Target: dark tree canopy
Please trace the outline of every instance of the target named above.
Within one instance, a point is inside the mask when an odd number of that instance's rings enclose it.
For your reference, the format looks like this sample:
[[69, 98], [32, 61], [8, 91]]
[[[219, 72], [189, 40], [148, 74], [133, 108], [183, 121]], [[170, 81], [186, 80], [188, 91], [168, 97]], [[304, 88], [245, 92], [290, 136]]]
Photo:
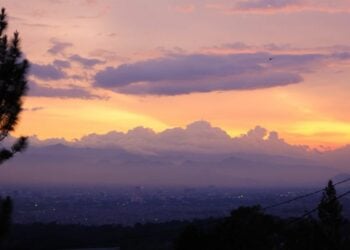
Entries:
[[[27, 75], [29, 64], [27, 60], [22, 57], [22, 53], [20, 49], [20, 42], [19, 33], [15, 32], [12, 38], [8, 39], [6, 32], [8, 24], [5, 10], [3, 7], [0, 14], [0, 144], [8, 136], [10, 132], [14, 130], [19, 118], [19, 115], [22, 110], [22, 99], [27, 90]], [[24, 150], [27, 144], [27, 138], [21, 136], [13, 145], [6, 149], [2, 144], [0, 149], [0, 164], [9, 159], [16, 153]]]
[[324, 235], [325, 244], [330, 248], [335, 250], [339, 249], [342, 243], [341, 236], [341, 227], [344, 221], [342, 214], [342, 206], [339, 201], [337, 197], [337, 193], [332, 181], [330, 180], [328, 184], [323, 193], [322, 198], [318, 206], [318, 216], [320, 220], [320, 224]]
[[[9, 159], [19, 152], [23, 151], [27, 145], [27, 137], [21, 137], [15, 141], [12, 145], [5, 147], [3, 144], [4, 139], [8, 136], [10, 132], [14, 130], [19, 118], [19, 115], [22, 110], [22, 99], [27, 90], [27, 75], [29, 64], [27, 60], [22, 57], [22, 53], [20, 49], [20, 41], [18, 32], [15, 32], [10, 40], [6, 34], [6, 30], [8, 25], [6, 12], [2, 7], [0, 15], [0, 165], [5, 161]], [[11, 224], [12, 202], [9, 197], [2, 199], [0, 196], [0, 249], [3, 240], [9, 230]]]
[[326, 225], [337, 225], [341, 224], [344, 219], [342, 215], [342, 206], [339, 201], [337, 197], [337, 193], [332, 181], [330, 180], [328, 184], [323, 193], [320, 203], [318, 207], [318, 215], [321, 222]]

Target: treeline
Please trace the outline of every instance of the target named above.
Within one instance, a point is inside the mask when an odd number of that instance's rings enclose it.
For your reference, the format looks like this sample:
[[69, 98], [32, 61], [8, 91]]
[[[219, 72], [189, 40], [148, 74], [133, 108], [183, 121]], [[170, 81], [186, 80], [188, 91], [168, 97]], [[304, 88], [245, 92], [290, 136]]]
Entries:
[[266, 250], [346, 250], [350, 249], [350, 222], [342, 217], [342, 206], [338, 199], [344, 195], [338, 196], [331, 180], [324, 190], [322, 198], [317, 208], [304, 216], [285, 219], [265, 213], [261, 206], [241, 207], [232, 211], [230, 216], [222, 218], [212, 218], [204, 220], [184, 221], [175, 221], [157, 224], [137, 224], [132, 227], [117, 225], [96, 226], [47, 224], [13, 225], [12, 232], [6, 239], [1, 249], [7, 249], [11, 250], [18, 249], [24, 250], [29, 249], [62, 249], [104, 247], [114, 247], [119, 246], [121, 250]]
[[37, 223], [22, 225], [15, 224], [12, 228], [11, 233], [4, 243], [1, 249], [12, 250], [27, 250], [31, 249], [40, 250], [86, 248], [110, 248], [118, 246], [123, 250], [130, 250], [135, 249], [150, 250], [173, 249], [173, 242], [190, 223], [189, 222], [173, 221], [168, 223], [155, 224], [151, 223], [147, 224], [137, 224], [133, 227], [129, 227], [118, 225], [92, 226], [78, 225], [63, 225], [54, 223], [46, 224]]
[[261, 210], [259, 206], [254, 207], [242, 207], [232, 212], [230, 217], [226, 218], [212, 227], [206, 229], [202, 227], [192, 224], [185, 229], [175, 242], [174, 249], [177, 250], [236, 250], [272, 250], [276, 249], [285, 250], [350, 250], [350, 225], [348, 221], [343, 221], [338, 230], [324, 225], [319, 220], [311, 218], [300, 220], [294, 218], [286, 219], [264, 214]]
[[[176, 240], [174, 246], [174, 250], [275, 250], [346, 250], [350, 249], [350, 223], [342, 216], [342, 206], [339, 199], [350, 193], [350, 191], [344, 193], [338, 196], [332, 181], [329, 181], [327, 186], [323, 192], [322, 198], [318, 206], [314, 209], [297, 218], [282, 219], [278, 217], [266, 214], [260, 206], [246, 207], [241, 207], [236, 210], [232, 211], [230, 216], [213, 226], [208, 228], [204, 228], [193, 224], [187, 227], [181, 235]], [[312, 213], [317, 213], [317, 217], [311, 217]]]

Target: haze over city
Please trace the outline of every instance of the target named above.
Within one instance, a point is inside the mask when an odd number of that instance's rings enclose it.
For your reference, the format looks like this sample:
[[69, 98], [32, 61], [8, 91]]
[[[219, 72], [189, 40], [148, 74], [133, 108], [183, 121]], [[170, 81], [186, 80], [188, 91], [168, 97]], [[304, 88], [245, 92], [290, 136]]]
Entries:
[[114, 247], [107, 249], [140, 250], [225, 250], [230, 249], [253, 250], [287, 249], [344, 250], [350, 247], [350, 189], [350, 84], [350, 0], [62, 0], [1, 0], [0, 18], [0, 249], [61, 249]]

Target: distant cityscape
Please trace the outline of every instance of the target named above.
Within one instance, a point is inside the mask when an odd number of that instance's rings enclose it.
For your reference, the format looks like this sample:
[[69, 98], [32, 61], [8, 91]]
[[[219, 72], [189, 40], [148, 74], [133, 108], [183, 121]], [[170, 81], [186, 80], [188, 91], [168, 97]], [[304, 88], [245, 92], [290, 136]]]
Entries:
[[[175, 220], [186, 220], [227, 216], [231, 210], [240, 206], [247, 206], [259, 204], [264, 207], [313, 191], [309, 189], [292, 190], [285, 189], [279, 190], [275, 189], [267, 190], [240, 190], [228, 188], [211, 187], [203, 188], [148, 188], [140, 186], [136, 187], [103, 188], [89, 189], [80, 188], [64, 189], [48, 189], [42, 190], [33, 188], [27, 189], [1, 188], [1, 197], [9, 195], [14, 201], [14, 223], [33, 223], [38, 222], [47, 223], [95, 225], [112, 224], [134, 225], [136, 223], [157, 223]], [[298, 216], [316, 207], [320, 199], [320, 194], [268, 210], [267, 212], [284, 217]], [[342, 201], [345, 216], [350, 218], [350, 200], [347, 196]]]

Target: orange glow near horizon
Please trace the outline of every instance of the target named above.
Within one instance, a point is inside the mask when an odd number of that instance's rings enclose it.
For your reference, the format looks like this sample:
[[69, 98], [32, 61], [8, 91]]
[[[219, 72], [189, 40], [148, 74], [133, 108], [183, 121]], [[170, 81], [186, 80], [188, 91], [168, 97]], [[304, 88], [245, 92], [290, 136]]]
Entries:
[[[126, 131], [139, 126], [147, 127], [159, 132], [168, 128], [181, 127], [198, 120], [206, 120], [216, 127], [220, 127], [234, 138], [259, 125], [270, 131], [276, 131], [288, 143], [309, 146], [313, 148], [337, 148], [350, 143], [350, 84], [350, 61], [349, 2], [344, 0], [332, 4], [316, 1], [280, 8], [232, 9], [238, 1], [221, 0], [214, 6], [206, 2], [179, 0], [175, 2], [162, 0], [118, 1], [111, 0], [99, 1], [50, 1], [32, 0], [30, 5], [25, 1], [5, 0], [1, 3], [6, 7], [9, 15], [9, 31], [20, 30], [23, 52], [33, 65], [48, 66], [60, 71], [63, 76], [53, 79], [31, 75], [30, 79], [37, 85], [53, 92], [49, 95], [29, 96], [25, 98], [24, 107], [15, 135], [37, 135], [40, 139], [61, 138], [72, 140], [93, 133], [103, 134], [112, 131]], [[185, 94], [152, 95], [122, 94], [96, 86], [94, 76], [109, 67], [115, 69], [124, 64], [143, 63], [150, 59], [170, 57], [176, 55], [191, 55], [196, 54], [213, 55], [244, 54], [266, 54], [267, 58], [248, 68], [234, 65], [248, 76], [256, 76], [258, 83], [260, 70], [265, 72], [264, 76], [270, 73], [281, 73], [282, 77], [290, 73], [301, 77], [295, 84], [280, 83], [268, 88], [264, 84], [244, 90], [226, 89], [214, 89], [206, 93], [192, 92]], [[213, 79], [232, 79], [219, 69], [214, 75], [205, 75], [204, 85]], [[79, 89], [77, 96], [59, 96], [61, 90]], [[297, 62], [311, 61], [300, 66], [291, 59], [283, 59], [289, 55], [304, 57]], [[194, 66], [196, 73], [183, 81], [188, 85], [197, 80], [197, 72]], [[154, 70], [163, 74], [178, 71], [161, 67]], [[173, 79], [167, 79], [173, 88], [180, 81], [172, 75]], [[56, 64], [58, 59], [70, 65], [60, 68]], [[149, 82], [159, 84], [164, 79], [152, 81], [153, 74]], [[281, 55], [281, 63], [272, 58]], [[51, 54], [50, 49], [56, 46], [57, 51]], [[180, 69], [183, 74], [188, 74], [187, 69]], [[308, 58], [321, 57], [319, 61]]]
[[[149, 97], [131, 98], [127, 96], [119, 96], [111, 101], [102, 100], [91, 102], [91, 100], [66, 100], [47, 98], [27, 98], [26, 107], [44, 107], [36, 111], [24, 111], [15, 135], [37, 135], [40, 139], [63, 138], [70, 140], [78, 139], [85, 135], [94, 133], [103, 134], [113, 131], [125, 132], [139, 126], [150, 128], [156, 132], [160, 132], [172, 127], [183, 127], [197, 120], [206, 120], [214, 126], [222, 129], [232, 137], [239, 136], [258, 125], [265, 127], [268, 131], [277, 131], [286, 142], [296, 145], [307, 145], [313, 148], [337, 148], [347, 144], [350, 140], [350, 127], [349, 123], [333, 120], [320, 120], [320, 115], [300, 100], [294, 103], [292, 96], [284, 94], [282, 89], [277, 89], [273, 91], [269, 90], [249, 91], [234, 93], [199, 94], [187, 95], [180, 97]], [[247, 105], [244, 110], [231, 107], [239, 107], [245, 104], [245, 99], [255, 99], [251, 106]], [[293, 105], [298, 102], [298, 106]], [[271, 109], [271, 105], [276, 107]]]

